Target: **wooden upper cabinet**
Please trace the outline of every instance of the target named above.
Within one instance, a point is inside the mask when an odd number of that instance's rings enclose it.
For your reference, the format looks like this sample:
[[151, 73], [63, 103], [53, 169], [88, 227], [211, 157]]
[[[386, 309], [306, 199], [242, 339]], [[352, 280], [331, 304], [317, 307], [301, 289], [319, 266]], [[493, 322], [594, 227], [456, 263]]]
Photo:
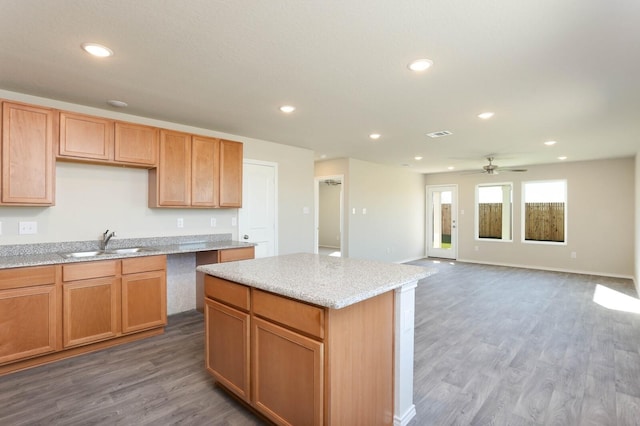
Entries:
[[159, 130], [153, 127], [122, 122], [115, 122], [114, 158], [116, 162], [124, 163], [128, 163], [153, 167], [157, 166], [158, 148], [158, 142]]
[[161, 130], [160, 135], [158, 168], [149, 170], [149, 207], [188, 207], [191, 203], [191, 134]]
[[199, 207], [218, 207], [219, 193], [219, 140], [217, 139], [198, 136], [192, 136], [191, 180], [192, 196], [191, 206]]
[[219, 204], [220, 207], [242, 207], [242, 190], [243, 184], [242, 180], [243, 160], [243, 143], [225, 140], [220, 140], [220, 176], [219, 183], [220, 187]]
[[80, 158], [87, 159], [108, 161], [113, 159], [114, 122], [111, 120], [90, 116], [66, 112], [60, 112], [60, 132], [58, 156], [63, 157]]
[[167, 130], [161, 130], [158, 167], [149, 171], [149, 207], [188, 207], [197, 208], [242, 207], [242, 169], [243, 147], [242, 143], [195, 135], [191, 135]]
[[54, 143], [57, 132], [57, 116], [53, 110], [16, 103], [8, 102], [2, 102], [2, 147], [0, 156], [2, 167], [1, 204], [12, 205], [18, 205], [47, 206], [54, 205], [55, 169]]

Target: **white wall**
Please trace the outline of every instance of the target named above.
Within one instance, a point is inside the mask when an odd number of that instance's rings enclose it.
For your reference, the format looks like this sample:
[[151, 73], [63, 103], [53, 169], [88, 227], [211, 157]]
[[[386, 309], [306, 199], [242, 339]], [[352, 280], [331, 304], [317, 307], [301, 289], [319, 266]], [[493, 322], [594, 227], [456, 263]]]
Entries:
[[[532, 166], [524, 173], [502, 173], [497, 176], [449, 173], [427, 175], [424, 180], [428, 185], [439, 184], [458, 184], [458, 259], [467, 261], [532, 267], [546, 269], [571, 271], [615, 276], [632, 277], [634, 273], [634, 223], [637, 214], [634, 199], [635, 164], [633, 158], [617, 159]], [[566, 179], [568, 188], [566, 245], [554, 245], [525, 243], [521, 242], [521, 197], [523, 180]], [[497, 182], [513, 182], [514, 193], [513, 198], [513, 242], [479, 241], [474, 238], [474, 212], [475, 186], [480, 183]], [[577, 257], [572, 260], [570, 252], [576, 252]]]
[[[232, 218], [238, 216], [238, 209], [151, 209], [147, 207], [148, 179], [146, 170], [75, 163], [56, 162], [56, 205], [52, 207], [0, 207], [0, 217], [1, 227], [0, 244], [19, 244], [41, 242], [72, 241], [97, 239], [106, 228], [117, 231], [118, 236], [123, 238], [218, 233], [230, 233], [237, 239], [238, 226], [231, 226]], [[0, 90], [0, 98], [139, 123], [202, 135], [226, 138], [244, 143], [244, 157], [257, 160], [277, 162], [279, 189], [278, 205], [279, 219], [279, 253], [285, 253], [302, 251], [313, 252], [313, 214], [303, 214], [303, 207], [309, 207], [313, 212], [313, 178], [314, 168], [312, 151], [260, 140], [110, 111]], [[18, 221], [38, 221], [38, 235], [18, 235]], [[184, 228], [177, 228], [177, 218], [184, 218]], [[217, 227], [210, 227], [211, 217], [216, 217]]]
[[319, 225], [318, 234], [319, 246], [338, 248], [340, 247], [340, 196], [342, 189], [342, 185], [328, 185], [320, 181], [319, 188]]
[[424, 176], [408, 170], [390, 167], [353, 159], [341, 159], [316, 163], [316, 176], [324, 176], [340, 174], [344, 175], [345, 219], [346, 226], [343, 232], [347, 233], [348, 257], [358, 258], [397, 262], [413, 260], [424, 256], [424, 221], [425, 209]]
[[640, 150], [635, 157], [635, 229], [635, 251], [634, 255], [635, 263], [635, 276], [634, 274], [636, 290], [640, 297]]

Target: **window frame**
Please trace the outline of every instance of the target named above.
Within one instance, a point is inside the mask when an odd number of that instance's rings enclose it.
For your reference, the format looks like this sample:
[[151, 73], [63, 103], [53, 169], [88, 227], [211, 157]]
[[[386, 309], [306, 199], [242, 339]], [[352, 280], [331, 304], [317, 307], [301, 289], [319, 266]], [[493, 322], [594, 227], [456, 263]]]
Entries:
[[[476, 184], [475, 189], [474, 216], [474, 237], [475, 241], [490, 242], [505, 242], [512, 243], [514, 240], [514, 186], [513, 182], [497, 182], [495, 183], [484, 183]], [[511, 235], [511, 239], [495, 238], [483, 238], [479, 236], [480, 227], [479, 208], [479, 197], [480, 187], [503, 187], [508, 185], [510, 188], [510, 200], [511, 218], [510, 216]]]
[[[540, 180], [521, 181], [521, 242], [525, 244], [560, 246], [567, 246], [568, 244], [568, 197], [569, 187], [567, 179], [538, 179]], [[551, 183], [554, 182], [564, 182], [564, 241], [561, 242], [557, 241], [550, 241], [528, 240], [526, 238], [526, 184], [545, 183]]]

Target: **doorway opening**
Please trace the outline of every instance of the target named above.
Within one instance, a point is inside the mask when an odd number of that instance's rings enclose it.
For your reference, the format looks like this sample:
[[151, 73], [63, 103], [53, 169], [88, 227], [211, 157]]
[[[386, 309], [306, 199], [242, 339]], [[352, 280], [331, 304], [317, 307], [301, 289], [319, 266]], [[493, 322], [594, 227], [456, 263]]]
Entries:
[[315, 253], [338, 257], [342, 257], [344, 248], [343, 237], [343, 185], [344, 179], [343, 175], [336, 175], [332, 176], [323, 176], [315, 178], [315, 198], [316, 202], [315, 217]]
[[447, 186], [427, 186], [427, 220], [426, 227], [427, 233], [426, 237], [427, 243], [427, 257], [433, 257], [455, 259], [457, 258], [457, 185], [449, 185]]

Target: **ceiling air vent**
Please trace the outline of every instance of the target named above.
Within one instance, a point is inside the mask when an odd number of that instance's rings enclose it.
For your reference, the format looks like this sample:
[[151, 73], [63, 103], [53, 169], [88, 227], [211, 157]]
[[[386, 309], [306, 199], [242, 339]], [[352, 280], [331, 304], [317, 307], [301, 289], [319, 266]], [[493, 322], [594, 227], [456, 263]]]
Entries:
[[452, 132], [445, 130], [444, 131], [440, 131], [429, 133], [426, 135], [432, 138], [437, 138], [450, 135], [452, 134]]

